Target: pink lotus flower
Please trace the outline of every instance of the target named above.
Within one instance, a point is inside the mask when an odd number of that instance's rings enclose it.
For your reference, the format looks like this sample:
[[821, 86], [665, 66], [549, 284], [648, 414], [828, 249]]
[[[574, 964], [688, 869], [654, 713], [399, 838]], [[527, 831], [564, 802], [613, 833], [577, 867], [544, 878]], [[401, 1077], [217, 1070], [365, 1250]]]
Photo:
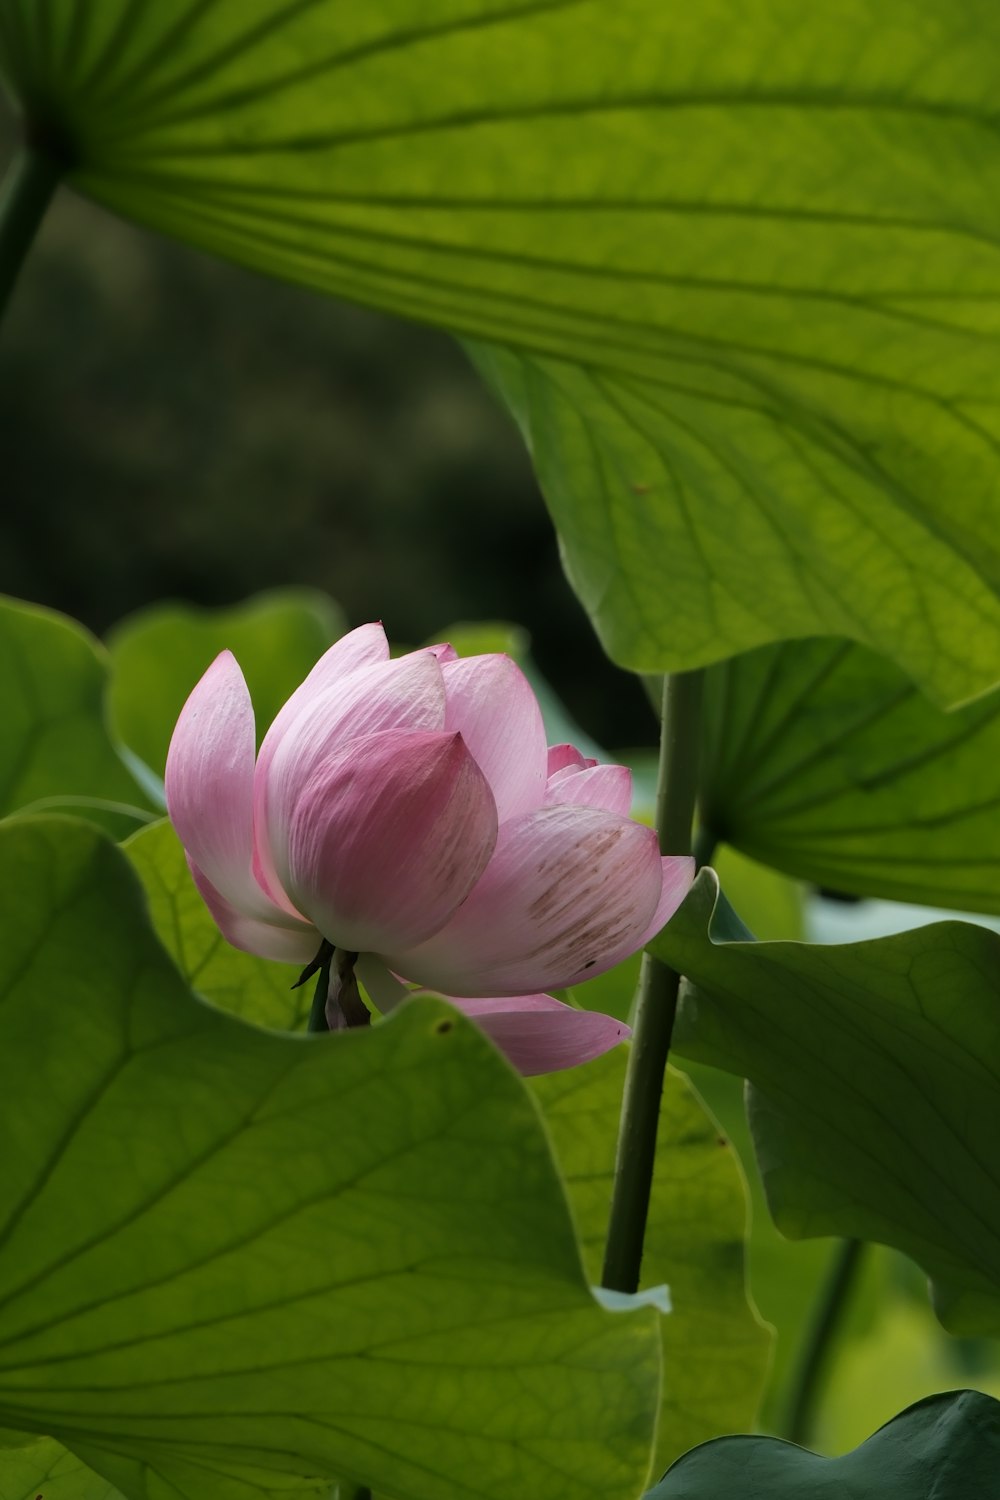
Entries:
[[358, 958], [356, 971], [376, 1005], [386, 1010], [406, 992], [401, 979], [445, 995], [474, 1018], [524, 1073], [548, 1071], [596, 1057], [628, 1033], [617, 1020], [564, 1005], [542, 991], [572, 986], [612, 967], [644, 945], [677, 909], [693, 879], [693, 860], [660, 857], [654, 832], [629, 818], [631, 775], [625, 767], [594, 764], [568, 745], [547, 749], [540, 709], [526, 678], [511, 660], [501, 654], [459, 659], [448, 645], [424, 649], [391, 661], [383, 627], [373, 623], [350, 632], [329, 650], [276, 716], [255, 758], [255, 719], [245, 679], [231, 652], [222, 652], [191, 693], [174, 730], [166, 767], [166, 803], [202, 896], [226, 939], [235, 947], [263, 957], [307, 964], [322, 940]]

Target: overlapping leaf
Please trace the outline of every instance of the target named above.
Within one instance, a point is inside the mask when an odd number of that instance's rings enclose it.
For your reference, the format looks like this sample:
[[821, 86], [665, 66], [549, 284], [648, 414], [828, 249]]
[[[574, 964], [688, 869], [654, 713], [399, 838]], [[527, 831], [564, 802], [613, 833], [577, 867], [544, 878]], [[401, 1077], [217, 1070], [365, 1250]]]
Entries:
[[522, 421], [561, 534], [572, 579], [615, 659], [641, 669], [692, 667], [780, 637], [843, 633], [894, 657], [945, 703], [977, 696], [997, 680], [1000, 565], [994, 518], [1000, 420], [1000, 209], [990, 188], [1000, 156], [995, 117], [1000, 15], [986, 0], [886, 0], [876, 8], [832, 0], [707, 0], [692, 9], [646, 0], [454, 0], [430, 10], [416, 0], [378, 0], [352, 7], [321, 0], [104, 0], [1, 0], [0, 65], [41, 138], [68, 156], [76, 185], [125, 215], [249, 265], [488, 341], [478, 355]]
[[689, 899], [651, 948], [689, 978], [673, 1039], [678, 1053], [745, 1077], [751, 1082], [751, 1122], [765, 1189], [777, 1226], [791, 1238], [832, 1235], [881, 1241], [907, 1252], [931, 1274], [938, 1313], [955, 1333], [1000, 1332], [1000, 1197], [993, 1141], [1000, 1110], [1000, 936], [970, 923], [945, 922], [876, 941], [833, 946], [731, 941], [711, 926], [718, 888], [712, 871], [700, 875]]
[[763, 649], [712, 669], [706, 680], [703, 817], [719, 838], [786, 872], [854, 893], [992, 913], [1000, 912], [1000, 842], [997, 819], [1000, 802], [1000, 693], [948, 715], [926, 700], [896, 667], [869, 652], [841, 641], [813, 640]]
[[[656, 1453], [656, 1472], [694, 1445], [721, 1432], [753, 1426], [759, 1405], [768, 1361], [769, 1336], [748, 1307], [743, 1242], [747, 1206], [739, 1170], [718, 1129], [678, 1074], [667, 1078], [658, 1136], [657, 1165], [643, 1260], [643, 1286], [669, 1283], [673, 1310], [661, 1323], [665, 1377]], [[587, 1265], [595, 1282], [600, 1277], [613, 1175], [617, 1131], [627, 1054], [621, 1047], [589, 1066], [533, 1080], [568, 1188]]]
[[0, 721], [0, 815], [24, 808], [73, 810], [117, 834], [130, 832], [153, 816], [145, 797], [117, 751], [106, 727], [104, 699], [109, 669], [106, 653], [82, 626], [53, 611], [9, 599], [0, 599], [0, 688], [3, 694]]
[[43, 1438], [15, 1449], [0, 1447], [0, 1500], [65, 1500], [123, 1500], [119, 1492], [108, 1482], [87, 1469], [81, 1461], [52, 1439]]
[[132, 1499], [147, 1493], [144, 1469], [182, 1476], [184, 1500], [246, 1500], [263, 1475], [347, 1475], [403, 1500], [601, 1495], [630, 1500], [645, 1479], [658, 1394], [659, 1345], [654, 1312], [605, 1313], [590, 1294], [548, 1143], [521, 1082], [474, 1028], [438, 1002], [415, 1002], [372, 1031], [318, 1039], [263, 1033], [193, 999], [147, 925], [138, 884], [120, 853], [86, 824], [18, 818], [0, 828], [5, 905], [0, 913], [0, 1081], [11, 1140], [0, 1185], [0, 1425], [54, 1435]]
[[978, 1392], [967, 1390], [956, 1395], [934, 1395], [906, 1410], [851, 1453], [827, 1459], [789, 1443], [766, 1437], [728, 1437], [709, 1443], [679, 1461], [649, 1493], [649, 1500], [778, 1500], [906, 1500], [984, 1500], [995, 1492], [1000, 1468], [1000, 1403]]
[[158, 936], [191, 987], [202, 997], [252, 1023], [274, 1029], [295, 1030], [305, 1028], [311, 1003], [311, 986], [294, 988], [299, 977], [299, 967], [261, 959], [227, 945], [192, 880], [182, 846], [168, 821], [162, 820], [132, 837], [124, 847], [143, 882], [151, 918]]

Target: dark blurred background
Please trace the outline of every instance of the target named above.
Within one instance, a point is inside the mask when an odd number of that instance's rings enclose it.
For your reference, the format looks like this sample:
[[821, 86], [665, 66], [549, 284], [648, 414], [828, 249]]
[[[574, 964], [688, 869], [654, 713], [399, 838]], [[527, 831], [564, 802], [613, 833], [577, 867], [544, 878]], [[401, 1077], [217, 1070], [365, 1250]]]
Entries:
[[[352, 624], [380, 616], [395, 641], [416, 643], [457, 620], [508, 619], [528, 627], [537, 663], [586, 730], [608, 746], [654, 742], [653, 721], [637, 683], [608, 664], [561, 570], [555, 537], [519, 435], [453, 341], [437, 333], [247, 273], [136, 229], [64, 190], [59, 193], [14, 294], [0, 342], [0, 591], [66, 610], [100, 634], [125, 614], [167, 596], [205, 605], [232, 603], [262, 589], [288, 583], [316, 585], [339, 601]], [[5, 169], [16, 139], [11, 117], [0, 114], [0, 170]]]

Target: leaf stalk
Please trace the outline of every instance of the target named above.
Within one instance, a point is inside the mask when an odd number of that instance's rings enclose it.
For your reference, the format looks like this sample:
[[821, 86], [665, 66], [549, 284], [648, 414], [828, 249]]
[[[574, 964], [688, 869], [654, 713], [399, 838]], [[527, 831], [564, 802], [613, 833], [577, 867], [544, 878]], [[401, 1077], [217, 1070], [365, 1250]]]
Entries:
[[[681, 975], [647, 953], [643, 954], [637, 1009], [623, 1097], [609, 1226], [602, 1279], [604, 1287], [629, 1293], [638, 1289], [654, 1167], [661, 1098], [676, 1011]], [[700, 761], [700, 724], [703, 672], [699, 670], [665, 676], [656, 807], [656, 825], [662, 854], [690, 854]]]
[[845, 1239], [835, 1249], [825, 1281], [819, 1292], [801, 1356], [792, 1382], [784, 1433], [788, 1441], [805, 1446], [813, 1435], [817, 1403], [822, 1390], [837, 1337], [841, 1329], [863, 1260], [864, 1241]]
[[47, 151], [36, 145], [25, 143], [12, 161], [0, 191], [0, 319], [4, 314], [23, 264], [61, 178], [63, 169], [59, 161]]

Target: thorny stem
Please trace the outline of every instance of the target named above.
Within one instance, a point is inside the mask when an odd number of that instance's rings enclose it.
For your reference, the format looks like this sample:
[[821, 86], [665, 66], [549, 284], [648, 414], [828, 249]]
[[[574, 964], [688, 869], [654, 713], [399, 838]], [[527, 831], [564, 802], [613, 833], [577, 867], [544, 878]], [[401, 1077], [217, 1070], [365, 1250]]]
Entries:
[[817, 1400], [821, 1393], [831, 1354], [862, 1264], [864, 1241], [845, 1239], [836, 1247], [826, 1278], [817, 1298], [811, 1323], [792, 1384], [783, 1435], [791, 1442], [803, 1445], [812, 1437]]
[[0, 190], [0, 318], [4, 313], [22, 266], [61, 177], [62, 168], [57, 158], [39, 146], [25, 144], [13, 160]]
[[[633, 1293], [638, 1288], [653, 1172], [660, 1105], [681, 976], [648, 954], [643, 954], [637, 1010], [623, 1098], [611, 1210], [602, 1281], [607, 1288]], [[656, 818], [661, 853], [678, 855], [691, 852], [691, 830], [698, 786], [702, 671], [674, 674], [664, 679], [661, 739]]]

